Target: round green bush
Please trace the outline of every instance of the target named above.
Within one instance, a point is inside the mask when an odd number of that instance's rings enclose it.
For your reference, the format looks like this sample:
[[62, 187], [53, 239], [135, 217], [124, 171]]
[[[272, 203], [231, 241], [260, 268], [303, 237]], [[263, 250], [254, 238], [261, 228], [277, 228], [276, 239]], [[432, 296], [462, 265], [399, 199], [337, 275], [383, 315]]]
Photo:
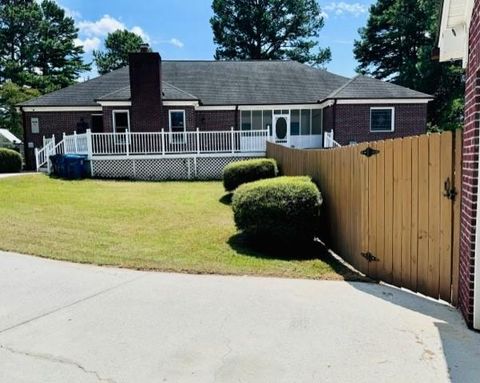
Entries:
[[0, 148], [0, 173], [7, 173], [20, 172], [22, 168], [22, 159], [21, 155], [17, 152], [13, 150], [4, 148]]
[[232, 203], [234, 218], [237, 228], [248, 235], [260, 239], [270, 240], [288, 244], [312, 241], [315, 236], [319, 234], [319, 220], [322, 201], [321, 193], [309, 177], [279, 177], [272, 179], [257, 181], [243, 185], [236, 190], [233, 196]]
[[233, 191], [239, 186], [243, 184], [263, 179], [276, 177], [278, 174], [278, 168], [275, 160], [263, 158], [261, 159], [255, 159], [232, 162], [225, 167], [223, 171], [223, 184], [226, 191]]

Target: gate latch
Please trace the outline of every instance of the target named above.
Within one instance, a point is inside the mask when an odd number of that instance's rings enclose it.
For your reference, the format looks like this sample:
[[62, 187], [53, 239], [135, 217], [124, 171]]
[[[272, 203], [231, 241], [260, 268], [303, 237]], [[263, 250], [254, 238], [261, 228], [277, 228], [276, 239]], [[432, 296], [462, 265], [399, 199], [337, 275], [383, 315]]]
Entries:
[[449, 177], [448, 177], [446, 181], [444, 183], [444, 189], [443, 196], [444, 196], [453, 201], [455, 198], [457, 194], [457, 192], [451, 181]]
[[380, 260], [376, 257], [370, 252], [362, 252], [361, 255], [363, 257], [369, 262], [379, 261]]
[[360, 152], [361, 154], [367, 156], [365, 157], [370, 157], [379, 153], [380, 153], [380, 151], [372, 148], [371, 147], [367, 147], [367, 148], [363, 150]]

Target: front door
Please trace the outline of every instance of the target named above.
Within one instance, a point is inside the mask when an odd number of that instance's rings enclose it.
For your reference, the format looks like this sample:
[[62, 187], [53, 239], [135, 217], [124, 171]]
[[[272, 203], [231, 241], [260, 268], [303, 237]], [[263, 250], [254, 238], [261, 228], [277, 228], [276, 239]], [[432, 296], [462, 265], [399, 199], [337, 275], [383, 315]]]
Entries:
[[282, 144], [288, 144], [290, 135], [289, 128], [289, 119], [290, 119], [288, 114], [283, 114], [281, 115], [274, 115], [273, 124], [273, 131], [274, 139], [275, 143]]

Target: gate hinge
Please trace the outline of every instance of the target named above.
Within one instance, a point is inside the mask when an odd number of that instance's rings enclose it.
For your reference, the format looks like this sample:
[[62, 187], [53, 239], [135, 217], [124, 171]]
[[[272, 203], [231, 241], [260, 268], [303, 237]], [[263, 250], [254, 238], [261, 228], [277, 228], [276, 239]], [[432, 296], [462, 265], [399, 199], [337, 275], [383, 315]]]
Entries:
[[453, 201], [458, 193], [457, 192], [455, 186], [453, 186], [449, 177], [448, 177], [446, 181], [444, 183], [444, 189], [443, 196], [444, 196]]
[[365, 157], [370, 157], [379, 153], [380, 153], [380, 151], [376, 149], [370, 148], [372, 147], [367, 147], [367, 148], [363, 150], [360, 152], [361, 154], [367, 156]]
[[362, 251], [361, 256], [365, 258], [368, 262], [379, 261], [379, 259], [370, 252], [363, 252]]

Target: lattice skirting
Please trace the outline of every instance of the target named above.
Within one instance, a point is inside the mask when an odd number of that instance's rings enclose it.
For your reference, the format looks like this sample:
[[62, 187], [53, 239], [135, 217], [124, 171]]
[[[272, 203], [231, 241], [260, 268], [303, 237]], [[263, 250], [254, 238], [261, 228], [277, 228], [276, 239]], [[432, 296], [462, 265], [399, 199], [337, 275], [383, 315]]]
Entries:
[[92, 176], [96, 178], [125, 179], [150, 180], [190, 180], [195, 179], [206, 180], [221, 179], [224, 166], [232, 162], [247, 159], [255, 157], [199, 157], [195, 158], [167, 158], [145, 159], [91, 159]]

